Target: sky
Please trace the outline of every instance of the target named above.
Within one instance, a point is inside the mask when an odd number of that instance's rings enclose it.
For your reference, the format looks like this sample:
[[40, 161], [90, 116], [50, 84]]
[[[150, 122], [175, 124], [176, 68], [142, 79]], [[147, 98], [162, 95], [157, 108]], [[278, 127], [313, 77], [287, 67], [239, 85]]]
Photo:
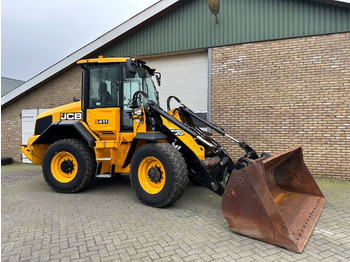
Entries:
[[159, 1], [159, 0], [64, 0], [57, 1], [44, 0], [1, 0], [1, 76], [26, 81], [38, 74], [42, 71], [89, 43], [133, 16]]

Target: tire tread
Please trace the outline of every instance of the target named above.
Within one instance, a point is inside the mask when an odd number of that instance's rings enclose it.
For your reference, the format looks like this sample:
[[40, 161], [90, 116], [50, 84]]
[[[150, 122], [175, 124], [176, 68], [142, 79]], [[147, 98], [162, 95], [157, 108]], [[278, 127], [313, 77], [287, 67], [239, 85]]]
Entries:
[[[160, 208], [161, 207], [165, 207], [170, 205], [177, 201], [181, 197], [185, 191], [189, 183], [186, 163], [181, 153], [175, 148], [171, 145], [167, 143], [157, 143], [153, 144], [147, 144], [142, 146], [143, 150], [150, 150], [156, 148], [168, 157], [174, 168], [175, 178], [175, 184], [170, 196], [165, 199], [157, 204], [151, 203], [145, 200], [138, 195], [139, 200], [143, 203], [147, 205]], [[136, 190], [131, 180], [131, 185], [136, 192]], [[131, 162], [132, 164], [134, 159], [133, 158]], [[135, 154], [133, 157], [134, 158]]]
[[75, 139], [64, 139], [57, 141], [50, 146], [56, 146], [63, 143], [67, 143], [73, 146], [80, 151], [86, 161], [86, 174], [83, 179], [81, 183], [75, 188], [71, 189], [60, 189], [56, 187], [53, 187], [48, 178], [45, 176], [46, 168], [51, 168], [44, 165], [43, 164], [42, 169], [43, 175], [47, 184], [55, 191], [59, 193], [77, 193], [87, 188], [93, 180], [95, 175], [96, 163], [94, 155], [91, 149], [84, 143], [79, 140]]

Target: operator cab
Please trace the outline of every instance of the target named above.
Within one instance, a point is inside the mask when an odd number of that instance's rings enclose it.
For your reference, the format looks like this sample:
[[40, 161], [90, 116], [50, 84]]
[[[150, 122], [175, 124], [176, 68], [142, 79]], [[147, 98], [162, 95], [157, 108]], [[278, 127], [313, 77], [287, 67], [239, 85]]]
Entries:
[[[100, 57], [97, 59], [82, 60], [78, 62], [83, 68], [82, 108], [85, 119], [93, 131], [96, 124], [96, 130], [100, 130], [100, 132], [112, 132], [116, 134], [119, 132], [133, 132], [132, 110], [130, 107], [131, 100], [135, 92], [142, 91], [146, 93], [155, 103], [159, 104], [159, 97], [152, 78], [155, 70], [149, 67], [143, 62], [134, 58], [133, 59], [125, 58], [104, 58]], [[140, 105], [144, 106], [146, 102], [145, 98], [140, 98]]]

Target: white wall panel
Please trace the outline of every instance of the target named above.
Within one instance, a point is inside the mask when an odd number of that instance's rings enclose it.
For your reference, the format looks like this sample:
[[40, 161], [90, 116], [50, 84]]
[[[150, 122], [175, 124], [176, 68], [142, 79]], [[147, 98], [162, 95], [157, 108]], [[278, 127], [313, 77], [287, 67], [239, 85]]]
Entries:
[[[34, 133], [35, 121], [39, 113], [40, 113], [47, 110], [48, 109], [22, 109], [22, 144], [27, 144], [28, 142], [28, 138], [32, 136], [33, 136]], [[25, 163], [31, 163], [31, 162], [22, 152], [22, 162]]]
[[[166, 110], [166, 100], [169, 96], [174, 95], [178, 97], [182, 102], [196, 112], [207, 112], [208, 72], [208, 57], [207, 52], [200, 52], [200, 53], [173, 55], [166, 57], [146, 58], [144, 59], [150, 67], [155, 67], [162, 75], [162, 83], [158, 90], [160, 94], [160, 103], [162, 108]], [[174, 99], [172, 105], [176, 105]]]

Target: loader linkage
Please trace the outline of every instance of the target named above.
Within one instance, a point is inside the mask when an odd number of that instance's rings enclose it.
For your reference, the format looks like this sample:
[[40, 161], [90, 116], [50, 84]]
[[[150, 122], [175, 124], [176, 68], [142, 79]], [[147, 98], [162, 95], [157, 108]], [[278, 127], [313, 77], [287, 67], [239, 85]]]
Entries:
[[[149, 100], [145, 108], [149, 117], [149, 121], [153, 129], [156, 130], [160, 128], [162, 132], [167, 132], [165, 128], [162, 128], [162, 121], [159, 115], [163, 116], [167, 120], [175, 124], [180, 128], [188, 133], [196, 140], [206, 148], [206, 150], [210, 156], [204, 160], [200, 161], [200, 165], [193, 163], [194, 162], [188, 164], [191, 168], [189, 174], [194, 179], [214, 192], [219, 195], [222, 196], [225, 190], [226, 185], [232, 172], [254, 163], [253, 160], [260, 158], [257, 153], [245, 142], [241, 142], [225, 133], [224, 129], [221, 128], [210, 122], [199, 117], [190, 109], [181, 102], [180, 99], [174, 96], [170, 96], [167, 101], [168, 110], [170, 110], [170, 103], [171, 99], [175, 99], [181, 106], [177, 109], [181, 118], [181, 122], [165, 111], [158, 105], [148, 98], [147, 94], [141, 91], [134, 93], [131, 108], [137, 108], [140, 94]], [[199, 128], [193, 123], [193, 118], [210, 128], [216, 131], [220, 134], [229, 138], [240, 146], [246, 152], [247, 153], [236, 162], [235, 164], [223, 147], [213, 139], [205, 132]], [[190, 149], [186, 150], [183, 149], [183, 153], [186, 157], [194, 153]], [[197, 157], [188, 157], [195, 162], [199, 162], [194, 160]], [[187, 148], [184, 143], [181, 148]], [[268, 156], [266, 153], [265, 158]]]

